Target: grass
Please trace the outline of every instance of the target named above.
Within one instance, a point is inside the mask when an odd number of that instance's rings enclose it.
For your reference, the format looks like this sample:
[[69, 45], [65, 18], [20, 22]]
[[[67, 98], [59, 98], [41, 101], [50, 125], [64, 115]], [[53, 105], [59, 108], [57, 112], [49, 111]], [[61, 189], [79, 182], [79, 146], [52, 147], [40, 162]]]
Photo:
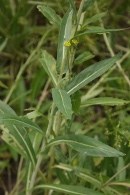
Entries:
[[[3, 0], [1, 0], [0, 17], [0, 97], [2, 101], [0, 103], [0, 121], [1, 129], [0, 150], [0, 194], [11, 195], [40, 195], [44, 193], [45, 195], [70, 194], [92, 194], [119, 195], [124, 194], [129, 195], [130, 182], [130, 156], [129, 152], [130, 142], [130, 122], [129, 111], [130, 109], [129, 98], [130, 81], [129, 76], [130, 69], [129, 64], [130, 60], [129, 39], [129, 4], [126, 0], [118, 3], [112, 0], [108, 2], [102, 1], [75, 1], [56, 1], [26, 1], [22, 0], [17, 2], [12, 0], [7, 3]], [[114, 29], [113, 32], [105, 32], [104, 29]], [[122, 55], [115, 55], [121, 51]], [[70, 7], [72, 9], [67, 12]], [[119, 31], [116, 29], [124, 29]]]

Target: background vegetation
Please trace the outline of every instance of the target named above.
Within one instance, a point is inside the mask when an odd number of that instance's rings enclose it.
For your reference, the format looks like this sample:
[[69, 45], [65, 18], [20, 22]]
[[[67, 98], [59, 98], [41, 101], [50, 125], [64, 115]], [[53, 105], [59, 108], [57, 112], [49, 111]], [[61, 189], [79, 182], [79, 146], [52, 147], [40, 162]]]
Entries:
[[[67, 153], [67, 147], [63, 145], [56, 149], [55, 159], [51, 159], [51, 153], [47, 152], [43, 153], [44, 159], [41, 165], [41, 169], [35, 181], [35, 184], [50, 183], [57, 183], [77, 185], [89, 188], [94, 190], [97, 195], [98, 191], [107, 194], [130, 195], [130, 104], [128, 103], [130, 100], [130, 48], [130, 30], [125, 28], [130, 27], [130, 5], [129, 1], [119, 0], [111, 0], [107, 1], [101, 0], [99, 1], [88, 1], [92, 3], [87, 10], [84, 21], [90, 23], [95, 30], [95, 26], [104, 27], [107, 29], [124, 29], [126, 30], [116, 31], [107, 34], [99, 33], [86, 34], [79, 38], [75, 58], [87, 51], [82, 57], [83, 60], [77, 58], [73, 71], [75, 75], [90, 65], [110, 57], [122, 50], [122, 56], [119, 60], [116, 65], [102, 76], [96, 79], [87, 85], [76, 94], [77, 97], [81, 97], [81, 102], [87, 102], [85, 107], [81, 107], [66, 126], [66, 130], [73, 134], [87, 135], [103, 142], [108, 145], [117, 149], [126, 154], [124, 157], [113, 158], [95, 157], [89, 157], [71, 150]], [[48, 6], [54, 9], [56, 13], [63, 17], [70, 6], [71, 1], [51, 0], [30, 1], [28, 0], [1, 0], [0, 13], [0, 99], [9, 105], [19, 115], [26, 115], [38, 124], [45, 133], [48, 123], [48, 118], [52, 100], [51, 90], [54, 86], [47, 74], [41, 65], [39, 60], [44, 49], [56, 59], [57, 53], [59, 31], [59, 27], [53, 23], [51, 24], [46, 17], [42, 15], [37, 8], [37, 5], [41, 5]], [[25, 194], [26, 176], [26, 169], [28, 165], [21, 156], [20, 152], [16, 147], [12, 148], [9, 144], [8, 137], [3, 135], [3, 129], [1, 128], [2, 137], [0, 140], [0, 194], [19, 195]], [[109, 102], [105, 103], [106, 99], [99, 99], [99, 103], [90, 100], [96, 97], [110, 97], [117, 98], [114, 103]], [[91, 19], [95, 14], [103, 13], [99, 20], [96, 20], [91, 24]], [[39, 188], [34, 194], [38, 195], [43, 194], [43, 189]], [[80, 5], [80, 0], [75, 1], [77, 11]], [[64, 119], [60, 135], [64, 135]], [[117, 99], [127, 100], [127, 104], [122, 103]], [[66, 194], [67, 192], [54, 192], [52, 194]], [[46, 195], [53, 192], [46, 190], [44, 191]], [[38, 139], [40, 146], [41, 140], [41, 134]], [[34, 135], [30, 135], [32, 141]], [[106, 187], [106, 191], [101, 189]]]

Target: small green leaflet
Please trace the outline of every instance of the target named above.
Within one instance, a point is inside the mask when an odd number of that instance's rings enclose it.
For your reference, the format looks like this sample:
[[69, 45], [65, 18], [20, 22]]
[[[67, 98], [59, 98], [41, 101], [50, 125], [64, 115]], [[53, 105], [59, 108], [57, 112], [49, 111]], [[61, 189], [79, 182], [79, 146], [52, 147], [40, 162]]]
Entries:
[[89, 156], [109, 157], [115, 157], [124, 156], [125, 154], [103, 143], [93, 138], [87, 136], [81, 135], [73, 135], [72, 134], [68, 135], [60, 136], [54, 139], [48, 143], [48, 146], [56, 145], [60, 144], [65, 143], [70, 146], [75, 150], [79, 152], [83, 153]]
[[61, 184], [56, 185], [58, 184], [42, 184], [44, 185], [39, 185], [34, 188], [34, 190], [37, 189], [51, 189], [58, 192], [64, 193], [70, 195], [103, 195], [102, 193], [94, 191], [94, 190], [80, 186], [67, 185]]
[[88, 51], [86, 51], [84, 52], [77, 57], [74, 61], [75, 64], [80, 64], [94, 57], [94, 55]]
[[52, 96], [54, 101], [56, 105], [60, 111], [65, 117], [67, 119], [71, 119], [72, 111], [72, 106], [70, 97], [65, 90], [60, 90], [53, 88], [52, 91]]
[[46, 72], [50, 78], [51, 78], [54, 85], [55, 86], [57, 86], [57, 81], [56, 66], [56, 62], [52, 55], [51, 55], [45, 50], [43, 50], [42, 53], [42, 57], [40, 58], [40, 62]]
[[121, 57], [121, 53], [118, 54], [114, 56], [114, 57], [103, 60], [88, 67], [82, 71], [72, 79], [72, 81], [68, 84], [67, 89], [67, 93], [70, 95], [74, 93], [78, 90], [85, 86], [85, 85], [89, 83], [95, 79], [100, 76], [104, 73], [111, 67], [112, 67], [117, 60]]
[[110, 106], [121, 105], [128, 104], [129, 102], [130, 101], [126, 101], [121, 99], [109, 97], [101, 97], [97, 98], [89, 99], [83, 102], [82, 103], [81, 107], [85, 107], [91, 105], [106, 105]]
[[55, 10], [49, 7], [42, 5], [38, 5], [37, 7], [40, 12], [48, 19], [50, 23], [58, 25], [60, 27], [62, 19], [61, 18], [58, 14], [56, 14]]

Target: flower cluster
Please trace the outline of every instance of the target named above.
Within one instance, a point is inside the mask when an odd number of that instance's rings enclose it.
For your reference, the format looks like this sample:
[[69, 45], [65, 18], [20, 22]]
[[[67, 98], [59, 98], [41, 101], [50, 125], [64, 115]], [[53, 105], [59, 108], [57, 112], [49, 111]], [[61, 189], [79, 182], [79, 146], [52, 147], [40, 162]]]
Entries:
[[64, 46], [69, 47], [73, 44], [76, 45], [78, 44], [78, 40], [76, 39], [72, 39], [72, 40], [64, 42]]

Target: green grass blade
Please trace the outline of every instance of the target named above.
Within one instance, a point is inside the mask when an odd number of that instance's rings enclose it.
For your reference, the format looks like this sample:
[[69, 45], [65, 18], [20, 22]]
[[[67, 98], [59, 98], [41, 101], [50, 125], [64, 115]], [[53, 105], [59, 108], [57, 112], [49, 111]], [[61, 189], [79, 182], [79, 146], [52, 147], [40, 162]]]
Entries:
[[55, 103], [60, 111], [65, 117], [67, 119], [71, 119], [72, 111], [72, 106], [70, 97], [65, 90], [62, 90], [52, 89], [52, 93], [53, 99]]
[[50, 55], [47, 51], [43, 50], [45, 51], [42, 51], [42, 58], [40, 58], [40, 62], [42, 66], [45, 70], [50, 78], [51, 78], [54, 85], [55, 86], [57, 86], [57, 82], [58, 78], [57, 80], [56, 69], [56, 62], [52, 55]]
[[103, 195], [102, 193], [98, 192], [95, 191], [88, 188], [83, 187], [79, 186], [68, 185], [58, 184], [60, 185], [52, 184], [45, 184], [37, 186], [33, 189], [51, 189], [55, 191], [67, 194], [71, 195], [69, 194], [76, 195]]
[[112, 67], [117, 60], [121, 57], [121, 53], [118, 54], [111, 58], [106, 59], [94, 64], [87, 68], [82, 71], [72, 79], [72, 81], [68, 84], [67, 89], [67, 93], [70, 95], [74, 93], [78, 90], [85, 86], [85, 85], [89, 83], [95, 79], [100, 76], [104, 73], [111, 67]]
[[110, 106], [121, 105], [128, 104], [129, 102], [130, 101], [126, 101], [121, 99], [109, 97], [98, 97], [100, 98], [96, 98], [85, 100], [87, 101], [82, 102], [82, 105], [81, 106], [83, 107], [91, 105], [106, 105]]
[[79, 152], [84, 153], [90, 156], [96, 156], [111, 157], [115, 157], [124, 156], [125, 154], [103, 143], [93, 138], [91, 138], [87, 136], [79, 135], [63, 135], [65, 136], [60, 136], [52, 140], [48, 145], [48, 146], [57, 145], [63, 143], [65, 143], [70, 146], [75, 150]]
[[55, 24], [59, 26], [60, 27], [62, 19], [61, 18], [58, 14], [56, 14], [55, 10], [52, 9], [52, 8], [42, 5], [38, 5], [37, 7], [40, 12], [48, 19], [51, 24]]

